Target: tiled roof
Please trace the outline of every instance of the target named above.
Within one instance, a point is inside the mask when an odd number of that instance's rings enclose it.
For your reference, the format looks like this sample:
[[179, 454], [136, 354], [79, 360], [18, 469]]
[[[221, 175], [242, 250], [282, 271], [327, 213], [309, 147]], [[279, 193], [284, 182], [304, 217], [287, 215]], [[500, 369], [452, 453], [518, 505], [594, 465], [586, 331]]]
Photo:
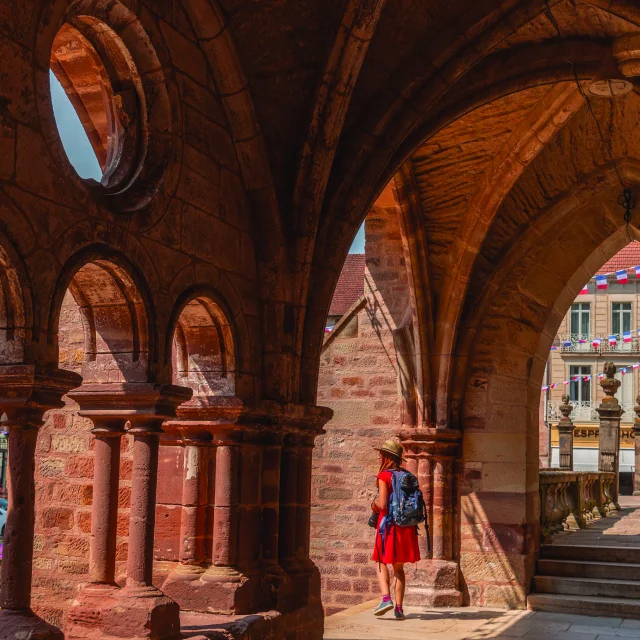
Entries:
[[343, 316], [349, 309], [364, 293], [364, 280], [365, 258], [365, 254], [348, 254], [339, 278], [330, 307], [329, 315]]
[[625, 269], [629, 269], [634, 267], [640, 265], [640, 242], [633, 241], [616, 254], [599, 269], [597, 274], [613, 273], [617, 270]]

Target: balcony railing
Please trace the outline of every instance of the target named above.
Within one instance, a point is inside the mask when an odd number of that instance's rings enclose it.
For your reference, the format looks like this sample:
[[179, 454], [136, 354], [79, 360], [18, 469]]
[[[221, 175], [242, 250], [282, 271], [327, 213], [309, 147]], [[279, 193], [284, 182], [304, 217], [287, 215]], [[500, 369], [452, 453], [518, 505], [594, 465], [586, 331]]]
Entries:
[[[558, 350], [562, 353], [600, 353], [604, 354], [611, 353], [618, 353], [627, 354], [640, 353], [640, 337], [632, 336], [630, 342], [624, 342], [624, 338], [622, 334], [616, 334], [616, 344], [609, 344], [609, 335], [596, 336], [572, 334], [570, 335], [560, 336], [559, 343], [556, 344]], [[594, 345], [594, 339], [600, 340], [600, 344]]]
[[592, 521], [605, 516], [611, 510], [612, 500], [610, 490], [616, 474], [607, 472], [580, 472], [553, 470], [541, 470], [539, 483], [541, 507], [541, 536], [544, 543], [552, 536], [562, 531], [587, 527]]
[[[571, 418], [574, 423], [589, 422], [595, 422], [599, 421], [599, 416], [596, 410], [599, 402], [583, 401], [569, 401], [574, 408], [570, 415]], [[620, 403], [623, 410], [621, 418], [621, 422], [631, 422], [635, 419], [635, 415], [633, 407], [635, 403], [632, 402], [628, 403]], [[559, 407], [560, 403], [549, 403], [547, 411], [547, 420], [552, 423], [560, 420], [562, 417]]]

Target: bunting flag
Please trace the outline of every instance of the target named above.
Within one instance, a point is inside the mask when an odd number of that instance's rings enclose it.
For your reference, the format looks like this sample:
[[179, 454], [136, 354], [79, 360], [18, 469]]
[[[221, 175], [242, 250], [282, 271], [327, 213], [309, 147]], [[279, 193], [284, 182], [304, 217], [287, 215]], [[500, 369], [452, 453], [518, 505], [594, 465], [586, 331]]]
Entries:
[[635, 268], [635, 272], [636, 276], [640, 277], [640, 266], [636, 266]]
[[562, 346], [565, 347], [571, 347], [572, 345], [572, 341], [570, 340], [563, 340], [562, 342]]
[[596, 281], [597, 289], [600, 290], [605, 290], [608, 288], [607, 279], [606, 275], [598, 275], [595, 277]]
[[640, 364], [634, 364], [633, 366], [632, 364], [632, 369], [635, 370], [639, 368], [640, 366]]
[[562, 384], [567, 385], [570, 383], [570, 380], [567, 380]]
[[598, 377], [599, 380], [602, 380], [604, 376], [604, 374], [599, 374]]
[[586, 283], [580, 292], [580, 295], [584, 295], [589, 293], [588, 286], [588, 282], [587, 285]]
[[591, 379], [591, 375], [586, 375], [585, 377], [584, 375], [584, 380], [586, 381], [590, 381]]
[[543, 386], [542, 389], [542, 391], [547, 391], [549, 388], [549, 386]]
[[550, 350], [553, 351], [557, 351], [558, 347], [556, 345], [552, 345]]
[[627, 331], [623, 333], [623, 341], [624, 343], [628, 343], [632, 342], [632, 340], [631, 331]]
[[571, 378], [571, 379], [573, 382], [577, 382], [580, 378], [582, 376], [576, 375]]
[[558, 386], [558, 383], [553, 383], [553, 384], [549, 386], [551, 387], [549, 388], [554, 389]]
[[325, 333], [331, 333], [332, 329], [331, 327], [325, 327]]
[[629, 281], [626, 269], [622, 269], [615, 272], [618, 284], [628, 284]]
[[586, 344], [587, 342], [587, 340], [585, 339], [580, 338], [579, 340], [578, 338], [578, 343], [581, 344]]
[[600, 338], [593, 338], [592, 342], [592, 346], [595, 348], [599, 348], [601, 344], [602, 339]]
[[609, 335], [608, 338], [608, 344], [612, 346], [617, 345], [617, 336], [615, 335]]
[[623, 374], [623, 377], [626, 373], [626, 369], [627, 368], [623, 367], [620, 370], [622, 376]]

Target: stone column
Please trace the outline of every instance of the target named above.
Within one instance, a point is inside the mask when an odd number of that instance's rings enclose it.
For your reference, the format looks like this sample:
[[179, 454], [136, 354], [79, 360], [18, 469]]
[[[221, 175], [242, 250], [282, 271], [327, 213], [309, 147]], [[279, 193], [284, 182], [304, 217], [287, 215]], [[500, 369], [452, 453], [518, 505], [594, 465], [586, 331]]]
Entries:
[[460, 606], [462, 602], [462, 594], [458, 586], [459, 566], [453, 559], [453, 495], [454, 479], [453, 468], [461, 434], [457, 430], [425, 428], [414, 428], [401, 433], [400, 438], [408, 459], [407, 469], [413, 473], [417, 473], [427, 508], [427, 518], [430, 526], [431, 540], [431, 553], [426, 553], [426, 538], [421, 543], [421, 560], [418, 564], [417, 574], [411, 581], [410, 587], [407, 592], [407, 603], [424, 606]]
[[285, 439], [281, 455], [280, 490], [280, 497], [279, 550], [278, 548], [279, 562], [286, 573], [293, 574], [300, 572], [300, 566], [296, 559], [296, 536], [297, 530], [296, 523], [298, 492], [298, 459], [299, 451], [296, 437], [288, 434]]
[[636, 405], [634, 406], [634, 410], [636, 417], [633, 428], [635, 456], [634, 463], [633, 490], [633, 495], [636, 496], [640, 495], [640, 393], [636, 399]]
[[308, 569], [314, 566], [310, 559], [310, 526], [312, 462], [313, 438], [306, 437], [301, 439], [301, 443], [298, 452], [297, 487], [296, 532], [296, 558], [302, 569]]
[[620, 422], [623, 411], [615, 395], [621, 384], [619, 380], [615, 379], [616, 367], [613, 362], [606, 362], [604, 366], [605, 377], [599, 382], [606, 394], [597, 410], [600, 417], [599, 450], [599, 459], [598, 470], [602, 472], [612, 472], [616, 475], [611, 487], [612, 504], [615, 509], [619, 509], [618, 499], [619, 493], [619, 460], [620, 438]]
[[190, 439], [184, 439], [184, 472], [182, 498], [182, 506], [179, 556], [181, 565], [185, 570], [199, 573], [203, 571], [202, 564], [205, 558], [205, 530], [208, 458], [209, 447], [202, 440]]
[[93, 493], [89, 569], [90, 580], [95, 585], [115, 586], [115, 572], [119, 481], [121, 439], [124, 432], [124, 420], [101, 420], [95, 417], [92, 433], [95, 437]]
[[[96, 447], [95, 495], [93, 511], [92, 532], [98, 536], [91, 545], [91, 571], [93, 583], [79, 594], [68, 614], [67, 639], [85, 638], [88, 632], [125, 638], [157, 638], [179, 633], [179, 606], [152, 585], [153, 551], [159, 440], [162, 422], [175, 415], [176, 407], [191, 397], [192, 389], [152, 383], [104, 383], [85, 385], [71, 394], [80, 407], [79, 414], [91, 418], [95, 423]], [[120, 590], [113, 582], [117, 510], [120, 436], [124, 422], [129, 422], [129, 433], [134, 436], [132, 488], [129, 531], [126, 586]]]
[[154, 589], [152, 583], [154, 534], [155, 530], [155, 515], [160, 427], [159, 421], [151, 420], [142, 424], [138, 422], [128, 429], [128, 433], [133, 435], [133, 463], [131, 487], [131, 503], [129, 523], [129, 532], [126, 588], [135, 588]]
[[280, 479], [282, 439], [278, 437], [272, 437], [271, 442], [267, 442], [264, 446], [263, 453], [262, 482], [262, 520], [261, 529], [263, 564], [264, 570], [269, 574], [280, 576], [284, 573], [278, 562], [279, 530], [279, 507]]
[[239, 478], [239, 447], [237, 443], [226, 442], [217, 446], [216, 461], [215, 494], [214, 523], [212, 561], [218, 574], [232, 576], [238, 573], [236, 567], [238, 518]]
[[569, 401], [569, 395], [562, 395], [562, 404], [559, 406], [562, 416], [557, 426], [559, 434], [559, 468], [565, 470], [573, 471], [574, 425], [570, 417], [573, 408]]
[[61, 631], [43, 621], [31, 611], [31, 595], [35, 514], [35, 484], [34, 475], [36, 439], [46, 410], [63, 406], [62, 396], [82, 381], [77, 374], [56, 369], [48, 371], [34, 366], [24, 365], [0, 366], [0, 407], [7, 415], [8, 419], [5, 425], [8, 429], [8, 475], [7, 482], [9, 507], [6, 521], [0, 579], [0, 638], [36, 638], [40, 640], [62, 640], [63, 635]]

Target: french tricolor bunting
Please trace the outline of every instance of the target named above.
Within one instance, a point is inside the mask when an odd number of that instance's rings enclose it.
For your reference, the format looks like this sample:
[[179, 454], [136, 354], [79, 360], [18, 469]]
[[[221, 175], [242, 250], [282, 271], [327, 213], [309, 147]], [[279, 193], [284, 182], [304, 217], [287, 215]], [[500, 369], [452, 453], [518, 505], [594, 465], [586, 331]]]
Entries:
[[606, 275], [597, 275], [595, 279], [596, 279], [596, 283], [598, 291], [599, 290], [604, 290], [608, 288], [607, 279]]
[[617, 345], [617, 336], [615, 335], [609, 335], [608, 337], [608, 341], [609, 345]]
[[628, 279], [628, 275], [626, 269], [615, 271], [618, 284], [627, 284], [629, 280]]
[[623, 341], [624, 343], [628, 343], [632, 342], [632, 338], [631, 331], [627, 331], [623, 333]]

